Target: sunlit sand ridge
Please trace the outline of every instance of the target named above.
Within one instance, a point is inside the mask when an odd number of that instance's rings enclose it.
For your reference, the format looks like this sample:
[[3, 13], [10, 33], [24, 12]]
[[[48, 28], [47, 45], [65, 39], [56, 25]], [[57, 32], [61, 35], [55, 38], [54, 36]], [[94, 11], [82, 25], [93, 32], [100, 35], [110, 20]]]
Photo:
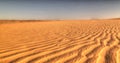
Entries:
[[78, 21], [74, 21], [70, 20], [72, 21], [57, 21], [29, 22], [25, 22], [19, 23], [21, 22], [11, 23], [6, 23], [0, 24], [0, 63], [120, 63], [120, 20], [98, 20]]

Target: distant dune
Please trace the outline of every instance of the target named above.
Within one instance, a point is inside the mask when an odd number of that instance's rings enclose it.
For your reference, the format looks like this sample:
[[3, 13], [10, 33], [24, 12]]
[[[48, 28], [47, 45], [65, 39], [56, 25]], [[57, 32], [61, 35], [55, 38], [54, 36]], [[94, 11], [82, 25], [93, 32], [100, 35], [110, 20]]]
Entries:
[[1, 21], [0, 30], [0, 63], [120, 63], [120, 20], [84, 20], [73, 20], [67, 21], [69, 20], [59, 21], [54, 21], [54, 19], [51, 23], [51, 21], [44, 21], [40, 22], [38, 21], [34, 22], [34, 21], [29, 22], [23, 21], [22, 23], [18, 22], [14, 23], [10, 23], [10, 20], [8, 24], [3, 24], [1, 23], [6, 23], [5, 21]]
[[120, 20], [120, 18], [111, 18], [111, 20]]

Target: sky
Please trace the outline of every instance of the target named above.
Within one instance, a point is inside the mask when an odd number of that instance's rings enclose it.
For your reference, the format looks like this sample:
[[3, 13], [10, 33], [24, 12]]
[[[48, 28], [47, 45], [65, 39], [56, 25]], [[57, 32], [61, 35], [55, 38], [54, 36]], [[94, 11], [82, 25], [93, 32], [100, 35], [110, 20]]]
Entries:
[[45, 19], [43, 20], [50, 19], [64, 19], [62, 20], [67, 19], [101, 19], [116, 18], [120, 18], [120, 0], [0, 0], [0, 19], [34, 19], [38, 20]]

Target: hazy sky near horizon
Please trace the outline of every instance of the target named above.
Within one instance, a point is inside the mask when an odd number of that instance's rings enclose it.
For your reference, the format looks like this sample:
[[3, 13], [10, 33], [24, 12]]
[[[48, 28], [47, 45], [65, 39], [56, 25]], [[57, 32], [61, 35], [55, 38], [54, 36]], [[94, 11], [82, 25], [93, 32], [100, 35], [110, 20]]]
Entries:
[[0, 0], [0, 19], [83, 19], [100, 18], [116, 18], [120, 17], [120, 1], [118, 0]]

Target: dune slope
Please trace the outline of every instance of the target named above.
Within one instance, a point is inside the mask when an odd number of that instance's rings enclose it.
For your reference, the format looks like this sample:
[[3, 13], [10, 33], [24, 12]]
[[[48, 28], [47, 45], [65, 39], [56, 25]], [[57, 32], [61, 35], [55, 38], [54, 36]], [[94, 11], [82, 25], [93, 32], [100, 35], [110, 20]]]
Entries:
[[15, 23], [8, 23], [0, 24], [0, 63], [120, 63], [120, 20], [104, 20], [100, 21], [94, 20], [88, 21], [55, 21], [49, 22], [51, 21], [43, 22], [27, 22], [19, 23], [21, 22]]

